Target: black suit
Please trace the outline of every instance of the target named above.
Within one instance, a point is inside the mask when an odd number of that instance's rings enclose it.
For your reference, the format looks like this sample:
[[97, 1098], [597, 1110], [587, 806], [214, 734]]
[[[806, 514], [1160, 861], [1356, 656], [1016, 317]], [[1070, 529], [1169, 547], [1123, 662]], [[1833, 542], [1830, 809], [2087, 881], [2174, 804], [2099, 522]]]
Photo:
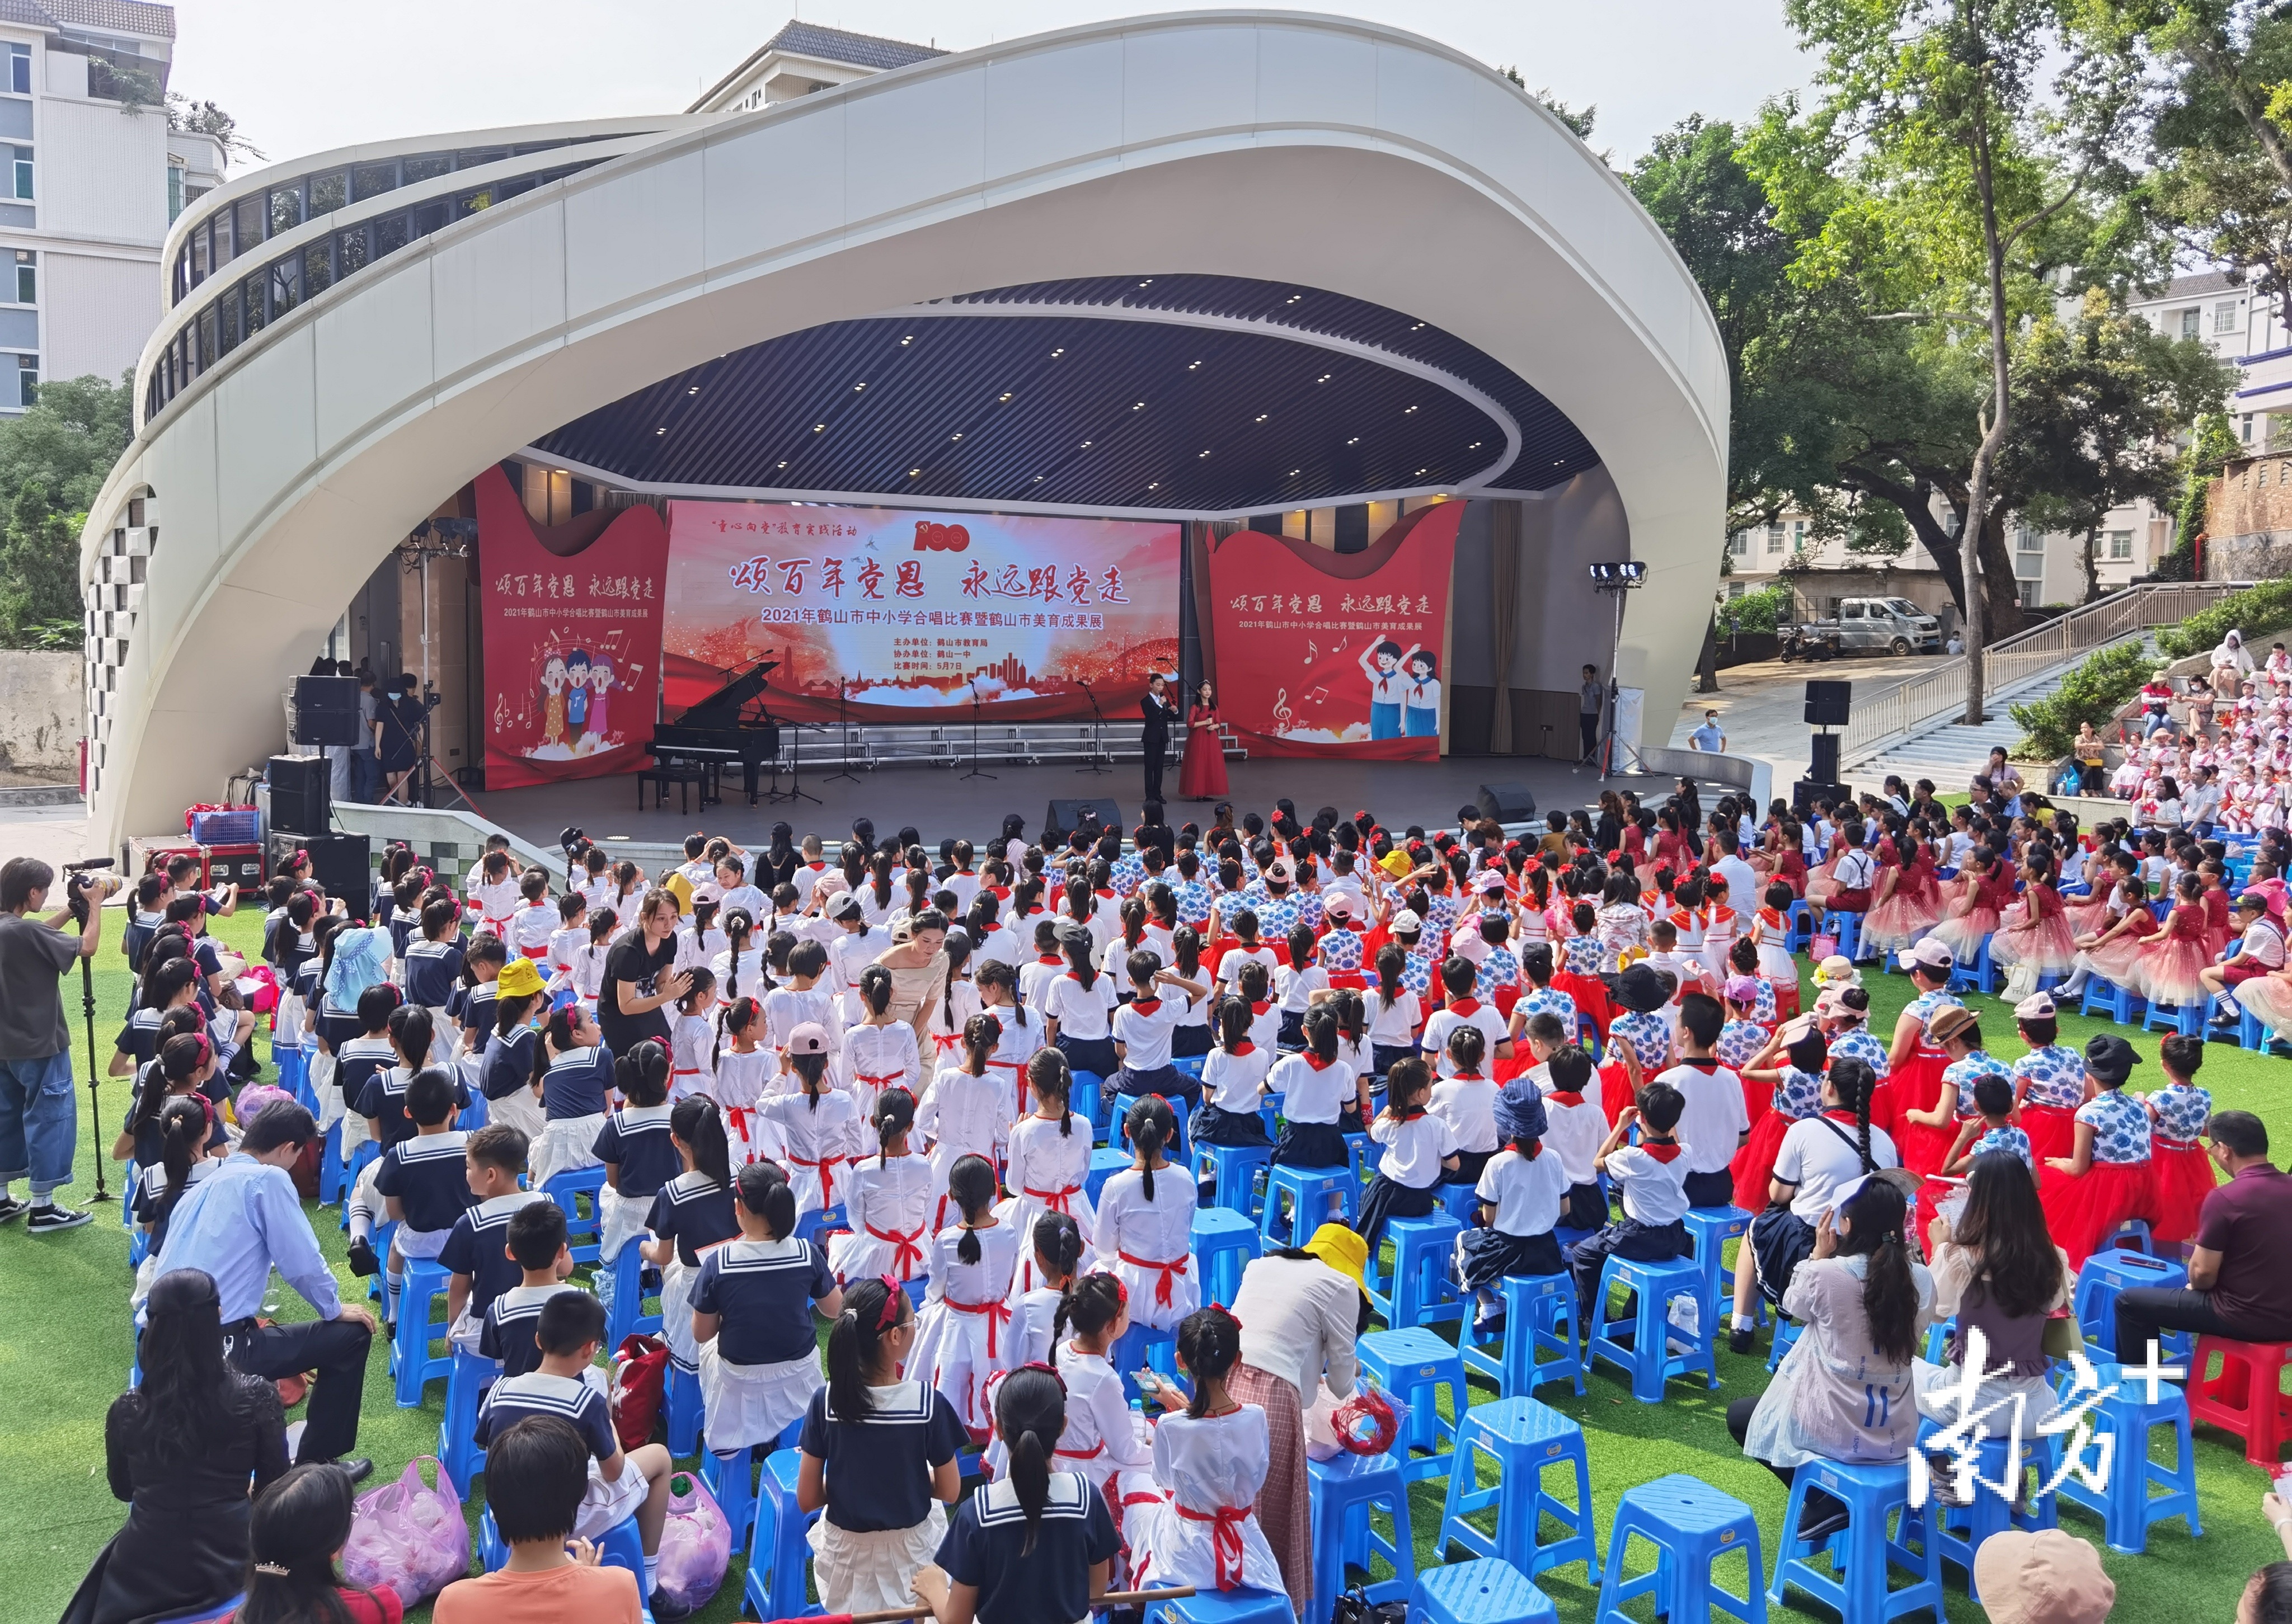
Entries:
[[1158, 804], [1163, 800], [1162, 778], [1169, 739], [1169, 725], [1175, 710], [1166, 699], [1158, 699], [1150, 692], [1142, 698], [1141, 707], [1144, 723], [1142, 738], [1144, 779], [1144, 800]]

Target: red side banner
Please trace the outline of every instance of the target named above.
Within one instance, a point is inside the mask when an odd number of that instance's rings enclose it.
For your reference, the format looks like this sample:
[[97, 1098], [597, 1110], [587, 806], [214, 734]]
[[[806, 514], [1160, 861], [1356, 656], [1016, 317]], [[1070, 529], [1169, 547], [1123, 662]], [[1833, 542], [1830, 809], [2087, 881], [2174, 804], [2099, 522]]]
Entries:
[[1299, 542], [1243, 529], [1218, 543], [1210, 558], [1216, 685], [1222, 714], [1254, 756], [1428, 761], [1440, 756], [1441, 653], [1448, 617], [1455, 542], [1465, 503], [1454, 500], [1417, 511], [1362, 553], [1341, 555]]
[[486, 772], [488, 790], [627, 772], [641, 765], [657, 719], [667, 543], [666, 527], [651, 506], [636, 506], [615, 515], [590, 514], [538, 533], [501, 469], [487, 468], [475, 480], [487, 702]]

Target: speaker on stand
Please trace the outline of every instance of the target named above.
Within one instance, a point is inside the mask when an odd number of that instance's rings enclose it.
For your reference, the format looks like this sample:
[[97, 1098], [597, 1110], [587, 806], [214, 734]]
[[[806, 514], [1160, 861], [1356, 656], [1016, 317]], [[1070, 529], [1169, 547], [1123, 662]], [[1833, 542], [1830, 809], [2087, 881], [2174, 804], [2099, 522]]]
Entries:
[[301, 676], [294, 679], [290, 737], [296, 744], [356, 747], [360, 742], [359, 686], [356, 677]]
[[1809, 726], [1823, 729], [1811, 739], [1812, 758], [1806, 783], [1820, 786], [1831, 786], [1839, 784], [1840, 738], [1828, 729], [1847, 727], [1850, 721], [1852, 682], [1841, 680], [1809, 680], [1805, 685], [1804, 719]]
[[1521, 824], [1533, 818], [1536, 812], [1536, 799], [1525, 784], [1513, 781], [1479, 785], [1477, 806], [1482, 816], [1501, 824]]
[[322, 755], [293, 755], [270, 757], [266, 772], [270, 798], [269, 825], [272, 830], [295, 832], [305, 836], [327, 833], [331, 828], [331, 763]]

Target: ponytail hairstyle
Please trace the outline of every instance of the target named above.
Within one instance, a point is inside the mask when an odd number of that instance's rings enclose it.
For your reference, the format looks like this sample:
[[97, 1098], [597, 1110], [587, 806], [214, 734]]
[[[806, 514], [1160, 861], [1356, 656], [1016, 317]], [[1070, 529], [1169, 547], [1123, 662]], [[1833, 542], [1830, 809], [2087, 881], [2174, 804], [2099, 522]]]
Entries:
[[1838, 1256], [1868, 1258], [1862, 1296], [1873, 1350], [1897, 1364], [1907, 1365], [1917, 1351], [1916, 1323], [1917, 1292], [1902, 1234], [1908, 1210], [1903, 1194], [1892, 1182], [1868, 1177], [1844, 1205], [1849, 1226], [1846, 1234], [1838, 1237]]
[[1178, 1355], [1195, 1383], [1186, 1411], [1190, 1418], [1199, 1419], [1207, 1413], [1207, 1381], [1225, 1379], [1239, 1360], [1239, 1323], [1227, 1307], [1215, 1304], [1194, 1311], [1179, 1325], [1176, 1339]]
[[672, 1075], [668, 1049], [657, 1038], [641, 1041], [616, 1061], [616, 1085], [633, 1105], [653, 1108], [666, 1102]]
[[624, 903], [639, 884], [639, 867], [634, 861], [624, 861], [614, 867], [615, 901]]
[[1259, 945], [1260, 922], [1254, 909], [1244, 907], [1236, 911], [1231, 922], [1231, 927], [1244, 951], [1254, 952]]
[[697, 1015], [707, 1005], [714, 1002], [714, 971], [706, 966], [695, 965], [689, 969], [690, 983], [685, 994], [677, 1001], [677, 1009], [688, 1015]]
[[433, 1036], [433, 1019], [426, 1007], [408, 1003], [401, 1005], [391, 1013], [388, 1023], [389, 1037], [403, 1060], [411, 1070], [419, 1071], [427, 1065]]
[[1358, 1046], [1364, 1039], [1368, 1025], [1365, 1001], [1357, 990], [1343, 988], [1330, 1002], [1334, 1004], [1341, 1036], [1348, 1042]]
[[1253, 1005], [1268, 1001], [1270, 995], [1271, 971], [1263, 961], [1251, 960], [1242, 965], [1236, 981], [1244, 999]]
[[877, 1096], [872, 1116], [872, 1124], [879, 1141], [879, 1169], [887, 1165], [889, 1145], [895, 1137], [903, 1138], [913, 1126], [916, 1110], [915, 1096], [904, 1087], [893, 1086], [884, 1089]]
[[871, 1013], [879, 1016], [887, 1013], [894, 988], [893, 978], [889, 969], [882, 965], [871, 963], [861, 971], [858, 984], [858, 991], [862, 1002]]
[[694, 1095], [678, 1102], [672, 1110], [671, 1134], [690, 1147], [696, 1170], [712, 1179], [719, 1187], [730, 1189], [732, 1184], [729, 1145], [719, 1107], [707, 1095]]
[[[714, 926], [716, 913], [721, 905], [721, 897], [695, 897], [690, 905], [690, 915], [696, 945], [699, 944]], [[593, 915], [591, 921], [593, 938], [594, 920]]]
[[731, 1002], [719, 1020], [716, 1038], [712, 1051], [712, 1070], [721, 1064], [725, 1039], [728, 1035], [735, 1037], [746, 1031], [760, 1015], [760, 1006], [755, 999], [744, 997]]
[[196, 1154], [210, 1135], [208, 1108], [203, 1097], [192, 1096], [171, 1099], [160, 1113], [161, 1163], [167, 1183], [152, 1217], [153, 1229], [165, 1225], [189, 1186]]
[[942, 949], [947, 963], [942, 985], [939, 1012], [951, 1029], [953, 1014], [952, 988], [958, 976], [968, 964], [971, 950], [971, 938], [967, 933], [960, 930], [949, 930], [943, 936]]
[[536, 1045], [532, 1081], [537, 1087], [541, 1084], [551, 1063], [553, 1047], [559, 1051], [569, 1050], [576, 1046], [574, 1022], [578, 1011], [578, 1005], [569, 1005], [552, 1011], [543, 1027], [544, 1041]]
[[964, 1070], [973, 1076], [984, 1076], [989, 1062], [1003, 1035], [1001, 1023], [992, 1012], [982, 1010], [970, 1017], [964, 1026], [963, 1038], [965, 1054]]
[[1315, 1006], [1306, 1013], [1303, 1025], [1303, 1033], [1306, 1051], [1326, 1065], [1336, 1061], [1340, 1043], [1336, 1013], [1324, 1004]]
[[1073, 1290], [1082, 1248], [1078, 1226], [1069, 1215], [1046, 1210], [1037, 1217], [1029, 1235], [1037, 1258], [1046, 1273], [1066, 1282], [1061, 1290], [1061, 1307]]
[[1025, 1005], [1018, 995], [1016, 973], [1012, 967], [997, 960], [989, 959], [982, 962], [973, 977], [974, 985], [982, 987], [1000, 987], [1011, 994], [1010, 1014], [1022, 1032], [1029, 1025]]
[[1375, 964], [1378, 985], [1377, 993], [1380, 1001], [1380, 1012], [1390, 1009], [1396, 1002], [1402, 991], [1400, 977], [1406, 964], [1406, 954], [1397, 944], [1388, 944], [1378, 951]]
[[1827, 1077], [1842, 1106], [1855, 1112], [1859, 1156], [1861, 1170], [1867, 1176], [1875, 1167], [1870, 1144], [1872, 1097], [1877, 1081], [1868, 1063], [1850, 1054], [1833, 1059]]
[[361, 1596], [372, 1596], [363, 1586], [346, 1585], [335, 1559], [351, 1536], [354, 1513], [354, 1491], [350, 1476], [325, 1463], [294, 1466], [254, 1499], [249, 1526], [250, 1576], [236, 1617], [245, 1624], [350, 1624], [351, 1615], [339, 1595], [344, 1588]]
[[722, 927], [728, 941], [729, 957], [724, 997], [728, 1002], [737, 1002], [739, 998], [738, 979], [741, 959], [755, 929], [754, 917], [747, 908], [735, 907], [725, 912]]
[[891, 880], [892, 862], [889, 854], [878, 854], [870, 864], [870, 881], [877, 909], [889, 910], [892, 898]]
[[1302, 921], [1292, 928], [1286, 939], [1292, 969], [1301, 972], [1310, 966], [1315, 955], [1316, 937], [1311, 928]]
[[1449, 1054], [1457, 1063], [1462, 1072], [1478, 1073], [1486, 1054], [1486, 1036], [1478, 1027], [1469, 1025], [1460, 1025], [1450, 1033], [1446, 1047]]
[[980, 1263], [982, 1254], [975, 1226], [992, 1210], [997, 1195], [997, 1176], [992, 1164], [976, 1154], [964, 1154], [956, 1160], [948, 1172], [948, 1193], [959, 1206], [964, 1228], [956, 1248], [957, 1259], [967, 1266]]
[[1071, 1090], [1071, 1076], [1063, 1053], [1055, 1048], [1046, 1046], [1035, 1053], [1027, 1063], [1027, 1080], [1030, 1090], [1038, 1100], [1056, 1100], [1060, 1105], [1060, 1126], [1062, 1138], [1071, 1138], [1071, 1113], [1068, 1104]]
[[1174, 967], [1182, 979], [1195, 979], [1198, 973], [1202, 944], [1198, 932], [1193, 926], [1180, 924], [1173, 933]]
[[[1085, 932], [1063, 941], [1061, 950], [1077, 980], [1086, 991], [1094, 989], [1098, 972], [1093, 961], [1090, 939]], [[1084, 895], [1089, 895], [1086, 883], [1077, 880]]]
[[1053, 1371], [1022, 1367], [1007, 1374], [998, 1385], [994, 1406], [997, 1432], [1009, 1451], [1008, 1476], [1027, 1524], [1020, 1556], [1032, 1555], [1049, 1497], [1051, 1456], [1065, 1425], [1067, 1396], [1063, 1382]]
[[855, 1420], [868, 1414], [873, 1405], [868, 1379], [883, 1361], [884, 1335], [907, 1321], [913, 1314], [904, 1289], [876, 1277], [858, 1282], [844, 1290], [843, 1307], [829, 1333], [826, 1353], [829, 1413], [834, 1419]]
[[529, 994], [521, 996], [497, 996], [496, 1002], [495, 1014], [496, 1033], [505, 1041], [511, 1038], [514, 1030], [521, 1025], [537, 1001], [539, 994]]
[[1228, 997], [1219, 1001], [1216, 1009], [1217, 1043], [1220, 1048], [1231, 1053], [1247, 1038], [1253, 1017], [1247, 1001], [1238, 997]]
[[1157, 1095], [1141, 1097], [1130, 1109], [1126, 1119], [1126, 1130], [1142, 1167], [1142, 1192], [1149, 1203], [1155, 1200], [1153, 1164], [1176, 1130], [1174, 1113], [1166, 1101]]
[[1147, 919], [1147, 906], [1142, 895], [1134, 893], [1123, 901], [1119, 907], [1120, 937], [1126, 951], [1136, 950], [1143, 939]]
[[1118, 1320], [1126, 1305], [1126, 1293], [1118, 1277], [1102, 1269], [1096, 1269], [1071, 1282], [1062, 1298], [1054, 1317], [1052, 1341], [1052, 1362], [1055, 1366], [1059, 1347], [1065, 1342], [1069, 1329], [1080, 1335], [1097, 1338]]
[[188, 1082], [212, 1051], [209, 1039], [204, 1032], [193, 1032], [169, 1038], [161, 1045], [156, 1061], [145, 1069], [133, 1121], [129, 1124], [130, 1136], [138, 1136], [159, 1119], [172, 1086]]
[[808, 1054], [790, 1054], [786, 1057], [787, 1063], [800, 1080], [809, 1111], [817, 1111], [820, 1085], [826, 1075], [829, 1057], [824, 1052]]
[[141, 1008], [165, 1011], [187, 989], [193, 987], [199, 977], [196, 961], [188, 957], [172, 957], [147, 972], [144, 978]]
[[763, 1218], [774, 1241], [785, 1240], [793, 1231], [796, 1222], [795, 1196], [791, 1186], [776, 1164], [765, 1160], [745, 1162], [736, 1175], [735, 1190], [741, 1207]]

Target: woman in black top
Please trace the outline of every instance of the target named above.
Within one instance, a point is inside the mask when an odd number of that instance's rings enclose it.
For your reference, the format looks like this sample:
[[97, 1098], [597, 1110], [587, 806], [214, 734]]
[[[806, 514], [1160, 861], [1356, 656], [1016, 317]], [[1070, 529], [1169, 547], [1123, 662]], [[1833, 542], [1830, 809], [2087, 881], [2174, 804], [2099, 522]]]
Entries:
[[664, 1007], [682, 997], [690, 985], [689, 973], [670, 970], [676, 955], [675, 935], [680, 912], [674, 894], [657, 888], [646, 894], [640, 905], [637, 929], [625, 934], [607, 956], [596, 1017], [607, 1046], [616, 1056], [629, 1053], [638, 1042], [649, 1038], [668, 1044], [671, 1032]]
[[386, 777], [385, 801], [392, 798], [420, 757], [420, 728], [426, 711], [418, 695], [416, 679], [408, 673], [387, 680], [387, 690], [376, 708], [376, 733], [380, 766]]
[[63, 1615], [63, 1624], [114, 1624], [213, 1605], [241, 1592], [246, 1574], [252, 1497], [287, 1470], [284, 1418], [274, 1385], [225, 1364], [217, 1286], [206, 1272], [182, 1268], [160, 1276], [152, 1290], [140, 1348], [143, 1384], [114, 1402], [106, 1419], [107, 1470], [113, 1494], [132, 1506], [126, 1523], [100, 1553]]

